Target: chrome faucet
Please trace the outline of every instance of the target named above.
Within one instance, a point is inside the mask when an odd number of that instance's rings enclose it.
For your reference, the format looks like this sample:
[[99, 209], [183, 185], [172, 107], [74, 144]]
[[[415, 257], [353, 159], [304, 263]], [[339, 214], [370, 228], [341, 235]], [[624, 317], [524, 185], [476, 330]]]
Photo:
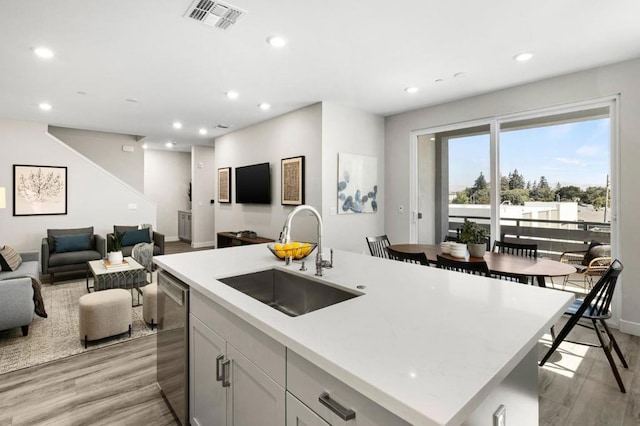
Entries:
[[323, 224], [322, 219], [318, 211], [314, 207], [307, 205], [300, 205], [293, 209], [286, 218], [282, 233], [280, 242], [284, 244], [289, 243], [291, 239], [290, 235], [292, 219], [298, 213], [302, 211], [307, 211], [313, 214], [318, 222], [317, 233], [317, 241], [316, 268], [316, 276], [323, 276], [323, 268], [331, 268], [333, 261], [333, 250], [331, 250], [331, 262], [323, 260], [322, 245]]

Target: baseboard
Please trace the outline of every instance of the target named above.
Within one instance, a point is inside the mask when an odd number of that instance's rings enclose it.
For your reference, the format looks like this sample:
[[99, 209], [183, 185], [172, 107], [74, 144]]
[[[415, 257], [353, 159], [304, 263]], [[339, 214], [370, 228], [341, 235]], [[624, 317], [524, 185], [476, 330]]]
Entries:
[[168, 242], [173, 242], [180, 241], [178, 236], [171, 236], [169, 237], [165, 237], [165, 241]]
[[215, 241], [207, 241], [205, 242], [193, 242], [191, 243], [191, 247], [195, 248], [199, 248], [208, 247], [215, 248]]
[[638, 336], [640, 336], [640, 323], [635, 322], [627, 321], [621, 319], [619, 322], [619, 330], [622, 332], [633, 335]]

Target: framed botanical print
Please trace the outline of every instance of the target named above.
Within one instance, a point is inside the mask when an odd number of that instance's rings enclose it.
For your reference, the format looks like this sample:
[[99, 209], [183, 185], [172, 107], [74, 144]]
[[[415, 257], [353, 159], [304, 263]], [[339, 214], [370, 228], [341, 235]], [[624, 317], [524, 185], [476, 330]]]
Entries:
[[281, 205], [300, 205], [304, 204], [304, 189], [305, 184], [304, 175], [304, 156], [300, 156], [296, 157], [286, 158], [281, 160]]
[[67, 167], [28, 165], [13, 165], [13, 216], [46, 215], [67, 215]]
[[231, 203], [231, 170], [230, 166], [225, 168], [218, 168], [218, 199], [220, 203]]

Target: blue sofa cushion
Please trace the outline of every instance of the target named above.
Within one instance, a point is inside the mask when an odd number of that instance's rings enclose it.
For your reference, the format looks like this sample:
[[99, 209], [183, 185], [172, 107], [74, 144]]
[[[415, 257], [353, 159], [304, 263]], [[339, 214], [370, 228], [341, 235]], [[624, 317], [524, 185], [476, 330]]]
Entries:
[[55, 248], [55, 237], [58, 236], [68, 235], [89, 234], [91, 235], [91, 248], [93, 249], [95, 246], [94, 240], [95, 240], [93, 225], [92, 227], [69, 229], [47, 229], [47, 235], [49, 251], [50, 253], [54, 252]]
[[54, 236], [55, 246], [54, 252], [58, 253], [62, 253], [86, 250], [92, 250], [91, 241], [91, 234], [76, 234], [74, 235], [66, 235]]
[[132, 230], [124, 232], [124, 235], [122, 241], [122, 246], [133, 246], [139, 243], [151, 243], [151, 241], [148, 229], [141, 229], [139, 230]]
[[0, 264], [1, 270], [6, 271], [15, 271], [21, 266], [22, 260], [20, 254], [10, 247], [5, 245], [0, 251]]

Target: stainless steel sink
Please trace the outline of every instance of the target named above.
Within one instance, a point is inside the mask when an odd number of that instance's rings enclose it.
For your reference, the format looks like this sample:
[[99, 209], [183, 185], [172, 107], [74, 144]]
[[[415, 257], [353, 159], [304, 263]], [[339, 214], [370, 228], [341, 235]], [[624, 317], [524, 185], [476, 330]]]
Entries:
[[224, 278], [218, 280], [233, 288], [292, 317], [298, 316], [338, 303], [351, 299], [360, 295], [347, 291], [304, 277], [292, 274], [275, 269], [270, 269], [260, 272]]

